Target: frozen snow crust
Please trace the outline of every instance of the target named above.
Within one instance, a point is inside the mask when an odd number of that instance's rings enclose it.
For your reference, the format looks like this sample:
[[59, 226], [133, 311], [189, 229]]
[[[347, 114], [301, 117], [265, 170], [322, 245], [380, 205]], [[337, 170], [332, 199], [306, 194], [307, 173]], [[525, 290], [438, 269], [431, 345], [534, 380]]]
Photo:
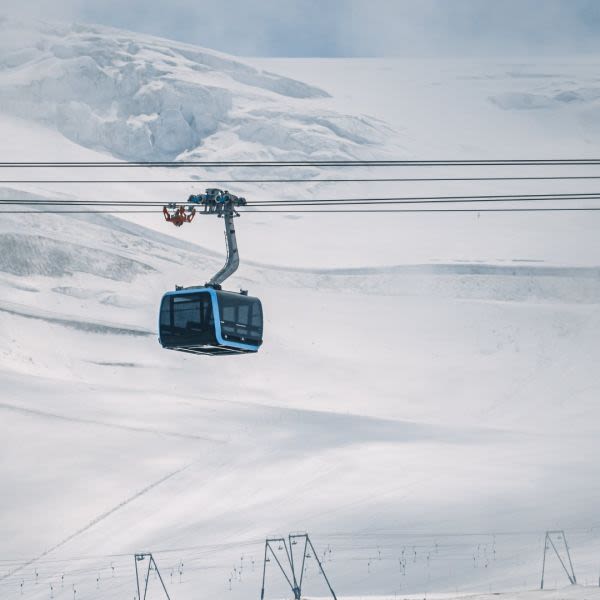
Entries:
[[329, 95], [321, 89], [253, 67], [226, 55], [192, 46], [98, 26], [39, 23], [27, 26], [4, 18], [0, 23], [0, 104], [3, 111], [42, 122], [56, 128], [67, 138], [86, 147], [104, 150], [124, 159], [159, 160], [174, 159], [184, 152], [202, 156], [208, 152], [233, 146], [239, 141], [265, 147], [269, 156], [355, 156], [382, 140], [382, 127], [372, 119], [316, 111], [310, 101]]

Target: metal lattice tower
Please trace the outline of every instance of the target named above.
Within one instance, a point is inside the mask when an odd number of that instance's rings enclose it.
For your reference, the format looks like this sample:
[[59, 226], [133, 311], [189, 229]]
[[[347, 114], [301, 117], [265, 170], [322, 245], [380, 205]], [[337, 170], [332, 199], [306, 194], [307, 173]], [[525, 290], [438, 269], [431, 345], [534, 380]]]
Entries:
[[[167, 600], [171, 600], [157, 565], [153, 557], [152, 553], [139, 553], [134, 555], [135, 570], [137, 591], [137, 600], [146, 600], [149, 579], [151, 570], [154, 569], [158, 577]], [[138, 563], [147, 560], [148, 560], [148, 567], [144, 576], [143, 593], [143, 597], [140, 592], [140, 573], [138, 569]]]
[[[546, 557], [550, 548], [553, 550], [570, 582], [572, 585], [576, 584], [576, 578], [568, 545], [564, 530], [548, 530], [545, 535], [543, 559], [541, 582], [540, 589], [544, 589], [544, 582], [546, 563]], [[566, 562], [561, 555], [559, 549], [562, 544], [569, 566], [567, 567]]]
[[[264, 600], [265, 590], [266, 569], [267, 564], [270, 560], [269, 556], [272, 556], [294, 595], [294, 600], [300, 600], [302, 593], [302, 586], [306, 559], [314, 558], [334, 600], [338, 599], [328, 579], [308, 534], [289, 534], [287, 541], [284, 537], [278, 538], [266, 538], [265, 545], [261, 594], [261, 600]], [[298, 560], [295, 563], [294, 547], [299, 545], [302, 549], [302, 559], [300, 565]], [[278, 548], [285, 551], [285, 560], [280, 560], [273, 548], [271, 544], [278, 544]], [[299, 572], [297, 572], [298, 565], [300, 568]]]

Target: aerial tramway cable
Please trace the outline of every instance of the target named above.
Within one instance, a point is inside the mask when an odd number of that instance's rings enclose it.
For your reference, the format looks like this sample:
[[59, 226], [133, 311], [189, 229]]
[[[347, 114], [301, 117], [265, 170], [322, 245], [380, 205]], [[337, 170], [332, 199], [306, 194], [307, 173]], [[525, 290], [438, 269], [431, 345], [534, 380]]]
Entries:
[[[394, 204], [452, 204], [527, 203], [566, 201], [591, 201], [600, 199], [600, 192], [590, 192], [588, 193], [528, 194], [481, 195], [473, 196], [406, 196], [338, 198], [312, 198], [288, 200], [259, 200], [251, 204], [244, 205], [241, 209], [252, 208], [270, 208], [279, 206], [283, 208], [298, 206], [364, 206]], [[70, 200], [66, 199], [20, 198], [5, 198], [0, 200], [0, 206], [38, 206], [69, 207], [73, 206], [134, 208], [163, 207], [165, 202], [149, 200]], [[189, 204], [186, 202], [174, 203], [179, 206]]]
[[477, 160], [461, 159], [439, 160], [314, 160], [246, 161], [137, 161], [12, 161], [0, 162], [0, 168], [125, 168], [130, 167], [139, 168], [162, 167], [175, 168], [194, 167], [217, 168], [277, 168], [300, 167], [453, 167], [466, 166], [470, 167], [493, 166], [573, 166], [600, 165], [600, 158], [576, 158], [574, 159], [481, 159]]
[[[297, 210], [283, 209], [272, 209], [244, 210], [239, 212], [246, 214], [328, 214], [360, 213], [369, 215], [385, 213], [501, 213], [520, 212], [524, 213], [543, 212], [595, 212], [600, 211], [600, 207], [539, 207], [521, 208], [511, 207], [509, 208], [466, 208], [422, 209], [418, 208], [412, 209], [376, 209], [372, 210], [362, 209], [348, 209], [344, 208], [334, 209], [301, 209]], [[41, 214], [158, 214], [163, 211], [146, 209], [140, 210], [122, 210], [118, 209], [98, 210], [61, 210], [34, 209], [30, 210], [0, 210], [0, 214], [26, 214], [30, 215]]]
[[370, 178], [265, 178], [242, 179], [238, 178], [234, 179], [12, 179], [0, 180], [0, 184], [166, 184], [187, 184], [210, 183], [214, 184], [231, 183], [266, 183], [270, 184], [279, 183], [364, 183], [441, 182], [470, 182], [493, 181], [528, 181], [595, 180], [600, 179], [600, 175], [577, 175], [573, 176], [508, 176], [486, 177], [428, 177], [412, 178], [402, 177], [380, 178], [376, 177]]

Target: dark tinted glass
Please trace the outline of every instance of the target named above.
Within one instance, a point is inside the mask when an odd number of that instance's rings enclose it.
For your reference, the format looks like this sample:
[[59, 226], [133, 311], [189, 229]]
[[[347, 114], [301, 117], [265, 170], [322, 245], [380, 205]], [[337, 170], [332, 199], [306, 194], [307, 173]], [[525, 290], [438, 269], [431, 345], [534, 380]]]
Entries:
[[215, 343], [214, 322], [210, 293], [205, 292], [199, 293], [166, 295], [161, 303], [159, 326], [161, 343], [165, 346], [193, 346]]
[[262, 307], [259, 299], [234, 293], [219, 291], [217, 295], [220, 314], [222, 335], [224, 339], [245, 343], [258, 344], [262, 343], [263, 323]]

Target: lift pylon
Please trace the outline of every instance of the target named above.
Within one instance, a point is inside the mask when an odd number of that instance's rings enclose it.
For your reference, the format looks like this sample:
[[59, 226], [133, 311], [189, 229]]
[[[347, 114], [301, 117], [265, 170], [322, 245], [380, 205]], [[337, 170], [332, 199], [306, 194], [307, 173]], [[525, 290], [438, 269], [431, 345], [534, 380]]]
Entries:
[[[265, 545], [261, 594], [261, 600], [264, 600], [265, 591], [266, 569], [271, 555], [294, 595], [294, 600], [301, 600], [303, 579], [305, 568], [305, 562], [307, 558], [314, 558], [334, 600], [338, 599], [325, 572], [308, 534], [290, 534], [287, 539], [283, 538], [266, 538]], [[297, 570], [300, 561], [295, 560], [294, 546], [299, 546], [302, 550], [302, 559], [299, 572]], [[274, 548], [274, 544], [278, 550], [285, 551], [281, 561]], [[312, 556], [308, 553], [312, 550]]]
[[[134, 558], [136, 579], [137, 593], [137, 600], [146, 600], [149, 579], [151, 570], [154, 570], [158, 577], [167, 600], [170, 600], [168, 592], [152, 553], [135, 553]], [[140, 580], [140, 573], [138, 569], [138, 562], [142, 562], [148, 560], [148, 566], [143, 581], [143, 595], [141, 595]]]
[[[544, 590], [544, 582], [546, 563], [546, 557], [549, 550], [552, 549], [559, 561], [570, 582], [572, 585], [576, 584], [576, 578], [571, 557], [569, 548], [564, 530], [547, 530], [545, 536], [541, 582], [540, 589]], [[563, 546], [568, 562], [568, 568], [559, 551], [560, 546]]]

